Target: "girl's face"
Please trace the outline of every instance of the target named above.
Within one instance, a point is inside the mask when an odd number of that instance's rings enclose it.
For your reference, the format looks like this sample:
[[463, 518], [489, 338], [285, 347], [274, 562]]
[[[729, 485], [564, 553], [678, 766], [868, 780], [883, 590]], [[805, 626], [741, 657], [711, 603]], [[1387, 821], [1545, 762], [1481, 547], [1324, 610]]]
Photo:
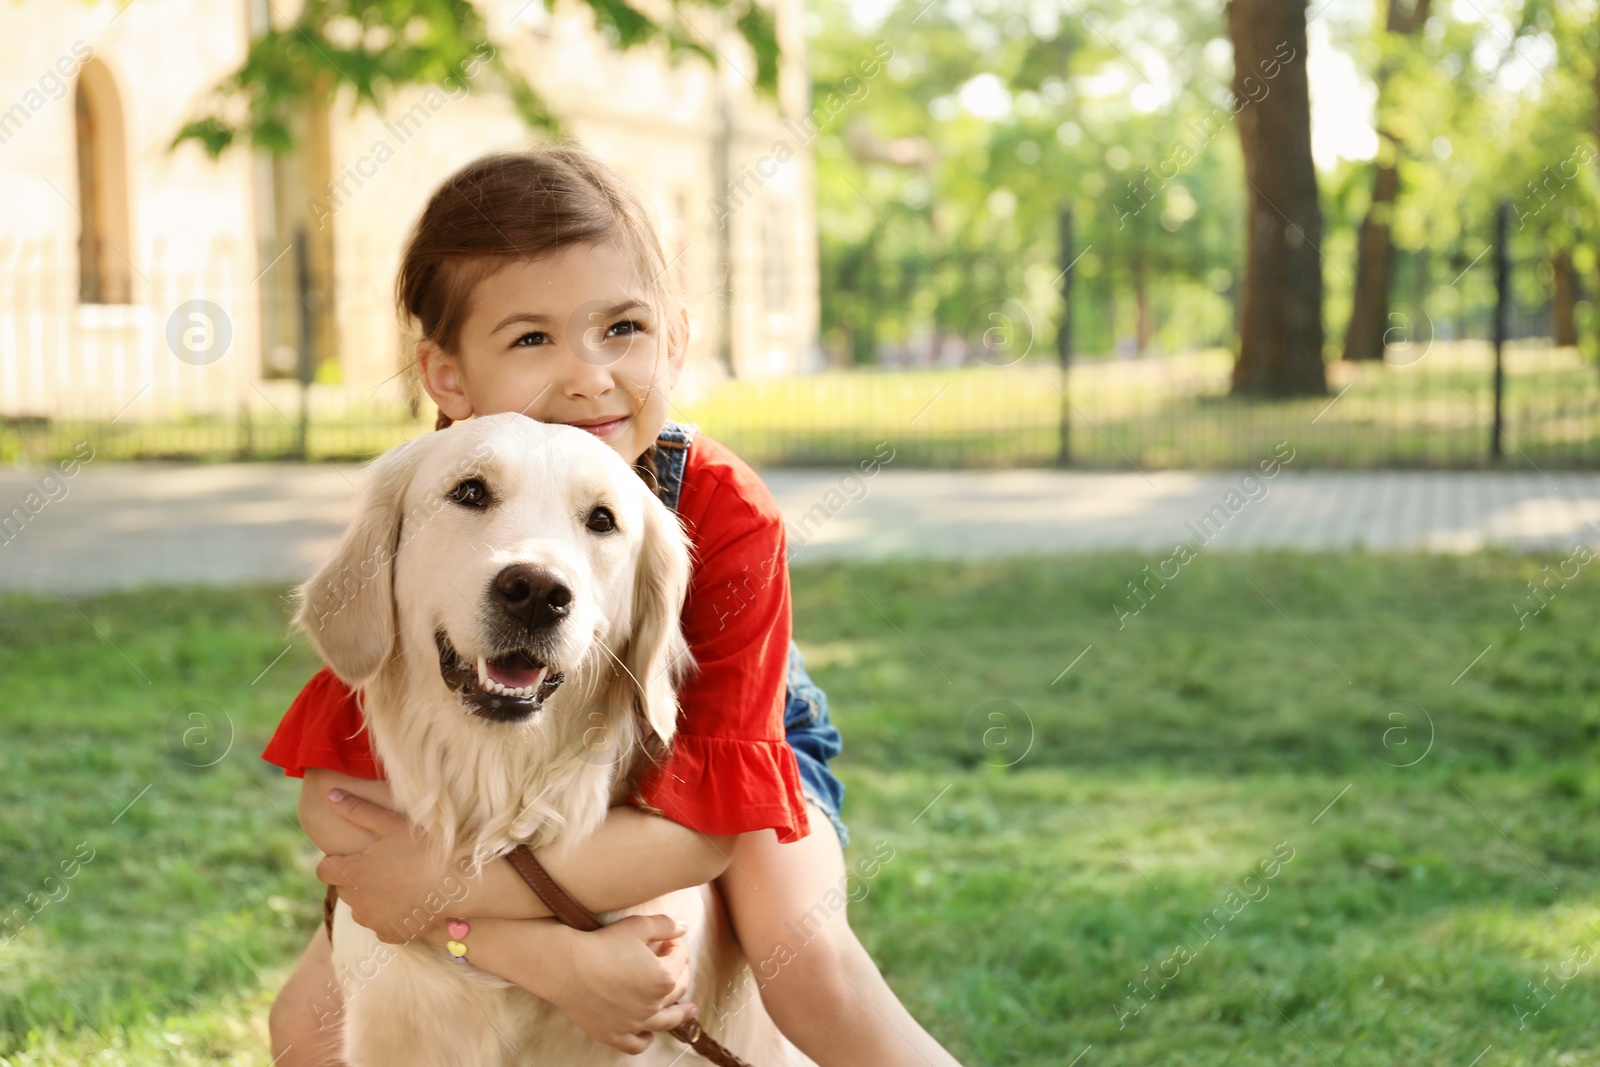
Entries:
[[[457, 422], [473, 415], [519, 412], [539, 421], [577, 426], [597, 435], [631, 464], [654, 443], [667, 419], [669, 392], [676, 384], [684, 361], [682, 325], [663, 323], [633, 257], [618, 242], [575, 244], [533, 259], [509, 262], [476, 284], [454, 358], [426, 340], [418, 347], [424, 383], [442, 412]], [[675, 343], [669, 325], [680, 326]]]

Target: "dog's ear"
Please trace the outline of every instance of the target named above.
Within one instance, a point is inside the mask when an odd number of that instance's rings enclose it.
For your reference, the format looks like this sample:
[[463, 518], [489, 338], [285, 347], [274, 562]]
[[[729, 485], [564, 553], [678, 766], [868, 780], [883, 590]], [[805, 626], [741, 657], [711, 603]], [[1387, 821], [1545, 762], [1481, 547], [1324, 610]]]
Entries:
[[397, 636], [393, 592], [393, 562], [399, 538], [406, 492], [416, 469], [437, 434], [427, 434], [388, 451], [369, 466], [353, 518], [338, 549], [298, 591], [299, 606], [294, 620], [335, 674], [351, 688], [360, 688], [377, 674], [390, 655]]
[[646, 723], [663, 742], [669, 742], [675, 733], [678, 708], [676, 693], [677, 683], [694, 665], [681, 630], [681, 613], [688, 589], [690, 565], [688, 546], [677, 516], [640, 485], [646, 496], [643, 538], [634, 583], [631, 632], [622, 659], [639, 686], [640, 711]]

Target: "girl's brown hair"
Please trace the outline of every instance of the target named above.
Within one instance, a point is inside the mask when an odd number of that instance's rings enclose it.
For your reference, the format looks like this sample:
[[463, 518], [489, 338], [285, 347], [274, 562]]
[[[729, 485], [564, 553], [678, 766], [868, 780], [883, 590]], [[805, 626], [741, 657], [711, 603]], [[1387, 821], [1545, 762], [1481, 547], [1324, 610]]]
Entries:
[[[616, 240], [634, 256], [669, 341], [682, 344], [680, 304], [666, 281], [666, 265], [658, 237], [640, 200], [616, 173], [587, 151], [566, 143], [484, 156], [451, 175], [432, 195], [411, 233], [401, 259], [395, 294], [400, 315], [419, 335], [455, 357], [474, 286], [510, 261], [531, 259], [576, 243]], [[450, 425], [451, 419], [440, 411], [436, 429]]]

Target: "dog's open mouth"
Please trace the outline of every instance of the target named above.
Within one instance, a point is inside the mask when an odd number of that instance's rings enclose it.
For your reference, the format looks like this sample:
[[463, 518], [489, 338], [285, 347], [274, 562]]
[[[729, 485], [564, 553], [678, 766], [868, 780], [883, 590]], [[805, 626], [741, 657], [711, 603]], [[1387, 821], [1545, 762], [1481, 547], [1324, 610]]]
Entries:
[[544, 662], [525, 649], [491, 657], [481, 657], [471, 660], [461, 657], [442, 630], [436, 633], [441, 675], [446, 684], [459, 695], [468, 711], [496, 722], [518, 722], [533, 715], [564, 680], [564, 674], [550, 671]]

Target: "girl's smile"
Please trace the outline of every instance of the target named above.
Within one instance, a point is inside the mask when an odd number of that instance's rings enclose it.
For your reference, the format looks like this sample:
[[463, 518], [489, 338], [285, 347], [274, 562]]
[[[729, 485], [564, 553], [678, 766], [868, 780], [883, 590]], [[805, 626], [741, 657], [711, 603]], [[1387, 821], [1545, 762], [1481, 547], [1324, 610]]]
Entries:
[[605, 438], [621, 429], [628, 420], [629, 416], [623, 416], [613, 419], [598, 421], [573, 421], [571, 425], [584, 429], [599, 437]]

